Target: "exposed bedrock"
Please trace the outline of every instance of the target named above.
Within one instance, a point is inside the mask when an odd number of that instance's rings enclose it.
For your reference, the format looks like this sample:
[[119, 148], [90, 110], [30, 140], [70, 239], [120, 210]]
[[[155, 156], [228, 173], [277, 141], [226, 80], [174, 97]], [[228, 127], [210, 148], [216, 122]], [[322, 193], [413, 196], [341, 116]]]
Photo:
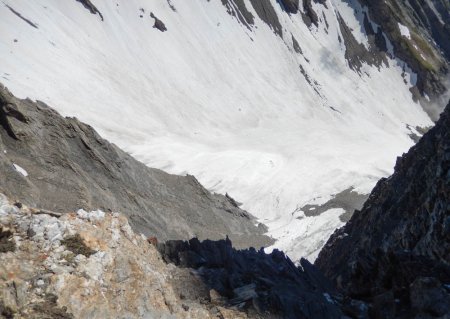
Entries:
[[223, 5], [227, 8], [227, 12], [231, 15], [238, 18], [241, 23], [245, 25], [249, 28], [254, 25], [254, 17], [251, 12], [249, 12], [243, 0], [234, 0], [232, 3], [231, 0], [221, 0]]
[[153, 28], [155, 28], [162, 32], [168, 31], [167, 30], [167, 28], [162, 20], [158, 19], [153, 13], [150, 13], [150, 17], [154, 19], [154, 24]]
[[282, 318], [300, 318], [307, 319], [344, 318], [339, 304], [334, 298], [340, 298], [333, 295], [336, 291], [328, 280], [312, 265], [305, 259], [301, 259], [301, 267], [295, 266], [290, 259], [277, 249], [268, 255], [262, 250], [235, 250], [229, 240], [213, 241], [201, 241], [195, 238], [187, 242], [181, 241], [171, 241], [159, 245], [159, 250], [166, 262], [172, 262], [181, 267], [193, 268], [210, 290], [222, 298], [222, 302], [231, 306], [237, 307], [249, 313], [255, 312], [260, 315], [269, 314], [277, 314]]
[[[390, 314], [380, 314], [382, 318], [390, 317], [415, 318], [416, 313], [420, 317], [450, 315], [450, 309], [448, 284], [450, 283], [450, 102], [435, 127], [425, 134], [417, 144], [411, 148], [409, 152], [398, 158], [393, 175], [378, 182], [361, 211], [357, 211], [346, 225], [333, 234], [321, 252], [315, 264], [341, 289], [351, 297], [386, 306]], [[433, 302], [420, 301], [421, 297], [428, 294], [427, 298], [435, 298]], [[445, 300], [447, 307], [439, 308], [440, 300]]]
[[253, 7], [262, 21], [269, 25], [276, 34], [282, 37], [283, 33], [283, 29], [276, 12], [270, 0], [250, 0]]
[[290, 13], [295, 14], [298, 12], [299, 8], [299, 0], [280, 0], [280, 2], [285, 10]]
[[311, 0], [303, 0], [303, 9], [304, 13], [302, 13], [302, 17], [305, 24], [309, 27], [314, 24], [317, 28], [319, 20], [317, 14], [312, 7], [312, 5]]
[[91, 14], [98, 14], [103, 22], [104, 18], [102, 14], [93, 3], [89, 0], [76, 0], [76, 1], [81, 3]]
[[[449, 72], [450, 50], [450, 3], [446, 0], [428, 0], [424, 1], [408, 0], [402, 2], [390, 0], [386, 1], [382, 0], [369, 1], [365, 0], [359, 0], [362, 5], [368, 8], [370, 19], [380, 26], [393, 46], [395, 56], [406, 62], [413, 71], [418, 74], [417, 88], [419, 92], [415, 94], [415, 98], [420, 99], [423, 105], [428, 106], [439, 101], [439, 97], [449, 89], [446, 80]], [[410, 37], [401, 34], [400, 24], [409, 29]], [[429, 103], [426, 99], [421, 98], [420, 94], [427, 94], [433, 102]], [[436, 121], [438, 115], [432, 115]]]

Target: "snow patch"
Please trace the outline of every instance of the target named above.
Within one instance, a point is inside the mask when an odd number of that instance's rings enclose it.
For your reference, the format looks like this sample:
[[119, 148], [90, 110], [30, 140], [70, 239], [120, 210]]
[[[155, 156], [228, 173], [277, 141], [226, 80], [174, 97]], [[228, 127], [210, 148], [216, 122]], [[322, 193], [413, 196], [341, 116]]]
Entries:
[[404, 25], [400, 23], [398, 23], [398, 25], [401, 35], [409, 39], [411, 39], [411, 35], [409, 29]]
[[323, 293], [323, 295], [328, 302], [334, 304], [334, 302], [330, 295], [331, 294], [325, 293]]
[[333, 208], [317, 216], [312, 217], [300, 216], [293, 217], [288, 221], [280, 221], [276, 223], [268, 223], [269, 229], [272, 229], [271, 235], [279, 240], [272, 246], [266, 249], [267, 254], [275, 248], [283, 250], [293, 260], [298, 263], [301, 257], [307, 258], [310, 262], [314, 262], [322, 248], [335, 229], [341, 227], [345, 224], [340, 220], [339, 216], [345, 213], [345, 210], [341, 208]]
[[99, 221], [105, 218], [105, 212], [98, 210], [90, 212], [86, 212], [85, 210], [81, 209], [80, 208], [77, 212], [77, 216], [81, 219], [88, 220], [92, 222]]
[[13, 162], [13, 166], [15, 170], [21, 174], [26, 177], [28, 176], [28, 172], [24, 169], [18, 165], [14, 163]]

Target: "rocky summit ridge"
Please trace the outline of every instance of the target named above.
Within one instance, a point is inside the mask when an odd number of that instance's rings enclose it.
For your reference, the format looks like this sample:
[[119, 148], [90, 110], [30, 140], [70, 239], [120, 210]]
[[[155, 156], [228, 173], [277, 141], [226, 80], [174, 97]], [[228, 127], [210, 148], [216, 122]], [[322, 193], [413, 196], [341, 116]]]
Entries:
[[[238, 311], [207, 303], [202, 298], [208, 296], [208, 290], [202, 288], [203, 283], [188, 270], [180, 269], [165, 263], [154, 245], [150, 243], [145, 236], [134, 233], [125, 216], [117, 213], [105, 213], [101, 211], [87, 212], [83, 210], [64, 214], [30, 208], [21, 204], [10, 202], [5, 196], [0, 194], [0, 318], [58, 318], [62, 319], [81, 318], [227, 318], [247, 318]], [[182, 286], [174, 283], [183, 278]]]

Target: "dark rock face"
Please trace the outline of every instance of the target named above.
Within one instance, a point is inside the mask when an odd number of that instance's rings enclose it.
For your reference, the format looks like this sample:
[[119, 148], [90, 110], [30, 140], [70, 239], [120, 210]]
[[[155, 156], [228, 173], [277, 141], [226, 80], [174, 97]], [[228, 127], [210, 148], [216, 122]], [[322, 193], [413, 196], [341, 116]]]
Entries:
[[[363, 63], [379, 67], [384, 63], [387, 64], [386, 56], [384, 51], [380, 51], [375, 44], [376, 39], [375, 34], [371, 27], [368, 29], [373, 31], [371, 33], [369, 30], [368, 34], [370, 49], [368, 49], [362, 44], [357, 41], [352, 34], [350, 28], [346, 24], [342, 17], [337, 13], [337, 17], [344, 42], [346, 50], [345, 53], [345, 57], [348, 62], [350, 68], [359, 73]], [[370, 23], [366, 23], [370, 26]]]
[[[417, 86], [420, 92], [428, 94], [431, 98], [436, 97], [443, 93], [446, 89], [442, 82], [442, 77], [445, 77], [449, 70], [450, 50], [450, 3], [446, 0], [407, 0], [403, 1], [387, 0], [359, 0], [362, 5], [368, 8], [370, 19], [378, 24], [394, 46], [394, 54], [407, 63], [418, 76]], [[411, 40], [400, 34], [398, 23], [407, 26], [411, 32]]]
[[[443, 0], [433, 0], [425, 1], [411, 0], [410, 4], [418, 14], [421, 23], [430, 33], [433, 38], [444, 53], [448, 60], [450, 60], [450, 2]], [[437, 10], [435, 11], [431, 8], [433, 7]]]
[[[283, 33], [282, 27], [275, 10], [270, 0], [250, 0], [251, 3], [259, 18], [269, 26], [278, 36], [282, 37]], [[254, 24], [254, 17], [250, 11], [249, 12], [243, 0], [221, 0], [223, 5], [227, 8], [227, 12], [231, 15], [237, 17], [239, 21], [250, 29]], [[287, 12], [294, 13], [298, 12], [298, 6], [299, 0], [280, 0], [282, 6]]]
[[[382, 22], [387, 26], [389, 25], [389, 21], [392, 17], [392, 13], [390, 10], [397, 10], [405, 19], [413, 22], [418, 30], [426, 32], [427, 35], [434, 40], [436, 45], [440, 48], [446, 57], [450, 60], [450, 37], [449, 33], [450, 23], [450, 3], [445, 0], [427, 0], [423, 1], [413, 0], [406, 0], [404, 5], [396, 3], [392, 1], [382, 1], [378, 0], [374, 1], [362, 0], [360, 1], [369, 7], [369, 11], [375, 20]], [[375, 12], [376, 9], [380, 9], [387, 15], [383, 18]]]
[[[10, 6], [6, 4], [4, 5], [14, 14], [25, 22], [32, 27], [38, 29], [38, 28], [37, 24], [26, 18], [20, 13]], [[17, 42], [16, 38], [14, 41], [15, 42]]]
[[296, 53], [303, 54], [302, 50], [298, 42], [294, 36], [292, 34], [292, 41], [294, 50]]
[[16, 247], [15, 242], [12, 237], [13, 236], [12, 232], [8, 230], [5, 231], [4, 232], [2, 227], [0, 227], [0, 253], [5, 253], [11, 251], [15, 251]]
[[419, 277], [410, 285], [410, 299], [412, 307], [414, 310], [420, 313], [428, 313], [437, 316], [443, 316], [450, 313], [450, 295], [446, 289], [442, 287], [441, 283], [433, 277]]
[[96, 6], [89, 0], [76, 0], [76, 1], [81, 3], [91, 14], [98, 14], [103, 22], [104, 19], [102, 13], [98, 10]]
[[332, 235], [320, 254], [315, 264], [344, 291], [351, 297], [372, 303], [372, 314], [381, 318], [393, 317], [412, 318], [420, 312], [417, 318], [426, 318], [450, 314], [448, 309], [450, 272], [450, 102], [437, 124], [406, 154], [397, 160], [394, 174], [390, 177], [379, 181], [361, 211], [355, 213], [347, 224]]
[[313, 23], [317, 28], [318, 26], [318, 22], [319, 20], [317, 14], [312, 7], [311, 0], [303, 0], [303, 10], [304, 12], [302, 16], [304, 22], [309, 28]]
[[316, 3], [318, 3], [322, 5], [326, 8], [328, 8], [326, 2], [328, 1], [326, 0], [312, 0]]
[[227, 8], [227, 12], [231, 15], [238, 18], [238, 20], [249, 28], [254, 25], [254, 17], [251, 12], [249, 12], [243, 0], [234, 0], [231, 4], [230, 0], [221, 0], [223, 5]]
[[269, 25], [276, 34], [282, 37], [283, 33], [281, 24], [278, 18], [276, 11], [272, 5], [270, 0], [250, 0], [253, 7], [262, 21]]
[[305, 214], [305, 216], [318, 216], [330, 209], [337, 208], [341, 208], [346, 212], [339, 217], [343, 222], [347, 222], [353, 214], [354, 210], [360, 210], [368, 197], [368, 195], [360, 194], [354, 191], [352, 187], [334, 195], [330, 200], [325, 203], [321, 205], [314, 205], [308, 204], [300, 208]]
[[261, 313], [279, 314], [283, 318], [343, 318], [343, 314], [338, 303], [333, 296], [335, 291], [329, 281], [322, 276], [315, 267], [305, 260], [301, 260], [301, 267], [296, 267], [288, 257], [278, 250], [274, 250], [271, 254], [267, 254], [262, 250], [251, 249], [238, 251], [232, 248], [231, 242], [227, 240], [201, 242], [195, 238], [187, 242], [179, 241], [170, 241], [158, 247], [164, 259], [168, 262], [174, 262], [177, 266], [195, 268], [209, 288], [219, 293], [224, 303], [245, 310]]
[[[197, 236], [203, 239], [221, 239], [229, 235], [240, 247], [261, 246], [269, 244], [273, 241], [264, 235], [265, 227], [254, 226], [255, 220], [246, 212], [237, 207], [236, 203], [226, 196], [210, 193], [192, 176], [179, 176], [171, 175], [156, 169], [152, 169], [137, 161], [114, 145], [101, 138], [91, 127], [73, 118], [64, 118], [44, 103], [16, 99], [7, 89], [0, 85], [0, 192], [11, 198], [30, 206], [63, 213], [83, 208], [87, 210], [97, 209], [117, 211], [126, 214], [134, 230], [147, 236], [156, 236], [159, 240], [178, 239], [186, 239]], [[28, 176], [24, 176], [14, 168], [13, 164], [17, 164], [28, 172]]]
[[299, 8], [299, 0], [280, 0], [280, 2], [283, 6], [286, 12], [290, 13], [295, 14], [298, 12]]
[[155, 20], [153, 28], [155, 28], [163, 32], [167, 31], [167, 29], [164, 23], [159, 19], [152, 13], [150, 13], [150, 17], [154, 19]]

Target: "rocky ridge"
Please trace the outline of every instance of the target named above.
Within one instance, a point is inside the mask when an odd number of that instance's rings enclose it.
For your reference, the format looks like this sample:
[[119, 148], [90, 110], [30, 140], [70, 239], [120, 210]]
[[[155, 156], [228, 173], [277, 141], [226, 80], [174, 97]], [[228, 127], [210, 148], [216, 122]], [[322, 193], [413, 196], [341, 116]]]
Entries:
[[390, 177], [379, 181], [361, 210], [356, 212], [347, 224], [333, 234], [321, 252], [315, 264], [343, 291], [351, 297], [361, 299], [367, 302], [383, 305], [383, 312], [373, 315], [385, 318], [430, 318], [450, 315], [450, 248], [450, 102], [437, 124], [406, 154], [398, 158], [395, 168], [395, 173]]
[[282, 318], [303, 318], [308, 319], [345, 318], [343, 310], [345, 301], [337, 292], [329, 281], [312, 265], [305, 259], [301, 259], [300, 266], [296, 266], [283, 252], [276, 250], [267, 255], [262, 249], [258, 251], [251, 248], [247, 250], [237, 250], [233, 248], [230, 240], [212, 241], [207, 240], [202, 242], [195, 238], [188, 241], [170, 241], [157, 245], [165, 261], [172, 262], [180, 267], [195, 269], [197, 273], [215, 295], [217, 299], [244, 312], [250, 316], [276, 315]]
[[[87, 212], [83, 210], [64, 214], [30, 208], [21, 204], [10, 202], [4, 195], [0, 195], [0, 318], [58, 318], [62, 319], [79, 318], [240, 318], [248, 318], [237, 310], [227, 309], [224, 305], [210, 303], [208, 291], [197, 277], [187, 269], [179, 269], [164, 262], [155, 246], [148, 241], [146, 237], [133, 232], [125, 216], [118, 213], [105, 213], [101, 211]], [[183, 279], [182, 285], [175, 285], [181, 278]], [[4, 243], [10, 243], [7, 250]]]
[[120, 211], [127, 215], [134, 230], [147, 236], [157, 236], [160, 240], [200, 238], [205, 239], [221, 239], [229, 235], [237, 246], [248, 247], [253, 246], [260, 247], [270, 244], [273, 240], [263, 235], [266, 229], [263, 225], [255, 226], [256, 222], [252, 216], [239, 208], [237, 203], [228, 196], [210, 193], [192, 176], [177, 176], [168, 174], [160, 170], [149, 168], [115, 146], [103, 139], [89, 126], [80, 122], [74, 118], [64, 118], [44, 103], [17, 99], [4, 87], [0, 84], [0, 191], [12, 198], [34, 207], [39, 207], [58, 212], [72, 211], [81, 208], [88, 210], [101, 209], [105, 211]]

